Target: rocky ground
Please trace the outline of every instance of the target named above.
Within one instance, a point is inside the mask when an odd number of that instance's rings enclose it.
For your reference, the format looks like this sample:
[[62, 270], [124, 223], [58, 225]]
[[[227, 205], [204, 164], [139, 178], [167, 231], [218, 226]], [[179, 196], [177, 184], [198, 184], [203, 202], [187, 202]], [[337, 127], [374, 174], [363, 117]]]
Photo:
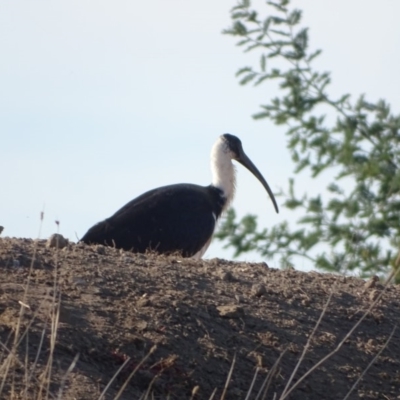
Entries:
[[[266, 264], [236, 263], [218, 259], [197, 261], [173, 257], [134, 254], [100, 246], [94, 247], [70, 244], [63, 249], [48, 248], [45, 241], [3, 238], [0, 242], [0, 357], [1, 399], [29, 399], [48, 398], [97, 400], [105, 390], [104, 399], [114, 399], [125, 383], [120, 399], [155, 399], [198, 399], [221, 398], [233, 360], [235, 360], [225, 399], [262, 399], [263, 383], [268, 388], [265, 399], [279, 399], [307, 343], [309, 347], [291, 385], [295, 384], [305, 373], [339, 344], [377, 297], [382, 296], [376, 305], [338, 351], [310, 374], [289, 394], [288, 399], [344, 399], [358, 378], [363, 378], [349, 395], [348, 399], [400, 399], [400, 328], [392, 332], [400, 317], [400, 287], [389, 285], [384, 291], [381, 282], [372, 280], [368, 283], [357, 278], [267, 268]], [[332, 297], [315, 335], [309, 340], [311, 334], [332, 292]], [[112, 377], [122, 367], [121, 371], [112, 382]], [[366, 370], [375, 356], [375, 363]]]

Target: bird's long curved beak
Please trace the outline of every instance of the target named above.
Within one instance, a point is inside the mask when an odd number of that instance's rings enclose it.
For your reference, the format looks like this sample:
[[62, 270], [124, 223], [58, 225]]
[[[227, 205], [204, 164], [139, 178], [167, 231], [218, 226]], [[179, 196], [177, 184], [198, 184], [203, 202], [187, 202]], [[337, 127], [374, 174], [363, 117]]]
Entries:
[[279, 211], [277, 203], [271, 189], [270, 188], [268, 184], [262, 175], [257, 168], [245, 153], [243, 149], [240, 149], [240, 153], [238, 157], [234, 159], [242, 164], [245, 167], [260, 181], [268, 193], [273, 203], [275, 209], [278, 214], [280, 212]]

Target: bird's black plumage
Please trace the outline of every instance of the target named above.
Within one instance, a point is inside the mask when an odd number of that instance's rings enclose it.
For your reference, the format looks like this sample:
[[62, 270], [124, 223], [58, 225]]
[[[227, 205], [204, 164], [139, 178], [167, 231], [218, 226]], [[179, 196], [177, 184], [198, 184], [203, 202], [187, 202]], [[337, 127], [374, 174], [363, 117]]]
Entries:
[[176, 184], [158, 188], [147, 192], [129, 202], [109, 218], [95, 225], [82, 237], [81, 241], [90, 244], [102, 244], [140, 253], [150, 250], [165, 254], [179, 252], [185, 257], [192, 256], [202, 249], [212, 236], [216, 223], [216, 219], [220, 216], [226, 200], [221, 190], [210, 185], [206, 187], [192, 184]]

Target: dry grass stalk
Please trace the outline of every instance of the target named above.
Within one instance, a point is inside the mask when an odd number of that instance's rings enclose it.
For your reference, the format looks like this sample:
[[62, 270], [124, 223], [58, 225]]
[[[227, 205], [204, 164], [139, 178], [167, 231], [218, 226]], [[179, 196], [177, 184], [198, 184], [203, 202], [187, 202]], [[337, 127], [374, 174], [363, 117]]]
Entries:
[[213, 400], [216, 393], [217, 392], [217, 388], [215, 388], [211, 394], [209, 400]]
[[251, 383], [250, 387], [246, 396], [245, 400], [249, 400], [250, 398], [251, 393], [253, 389], [259, 370], [259, 367], [257, 367]]
[[[259, 391], [255, 400], [259, 400], [261, 395], [263, 395], [262, 396], [261, 400], [265, 399], [269, 389], [269, 387], [278, 367], [279, 364], [281, 360], [285, 354], [287, 350], [286, 348], [279, 356], [268, 373]], [[274, 396], [276, 395], [275, 393]]]
[[234, 367], [236, 360], [236, 353], [235, 353], [233, 358], [230, 370], [228, 374], [228, 375], [224, 388], [223, 392], [221, 396], [220, 400], [224, 400], [232, 375]]
[[102, 400], [104, 398], [105, 394], [111, 385], [112, 383], [119, 374], [124, 367], [128, 364], [131, 359], [132, 358], [128, 357], [127, 358], [124, 362], [115, 373], [111, 379], [109, 381], [103, 391], [100, 395], [98, 399], [98, 400]]
[[81, 354], [77, 353], [66, 372], [63, 377], [60, 385], [60, 389], [59, 390], [57, 399], [60, 400], [64, 399], [63, 398], [62, 396], [65, 385], [68, 377], [70, 373], [71, 373], [75, 366], [78, 361], [80, 355]]
[[[54, 279], [53, 284], [53, 293], [51, 307], [51, 318], [50, 349], [50, 353], [46, 365], [44, 373], [42, 375], [42, 381], [39, 390], [38, 399], [42, 398], [42, 392], [44, 389], [46, 394], [45, 396], [46, 400], [47, 400], [50, 392], [50, 385], [51, 381], [52, 371], [54, 352], [56, 344], [60, 312], [61, 298], [61, 293], [58, 289], [58, 277], [59, 247], [58, 243], [59, 239], [57, 236], [57, 243], [55, 257]], [[58, 227], [59, 224], [58, 221], [56, 221]]]
[[135, 374], [138, 370], [143, 364], [150, 356], [152, 354], [156, 351], [157, 347], [158, 346], [154, 345], [147, 354], [138, 364], [128, 377], [124, 383], [114, 399], [114, 400], [118, 400], [124, 391], [126, 387]]

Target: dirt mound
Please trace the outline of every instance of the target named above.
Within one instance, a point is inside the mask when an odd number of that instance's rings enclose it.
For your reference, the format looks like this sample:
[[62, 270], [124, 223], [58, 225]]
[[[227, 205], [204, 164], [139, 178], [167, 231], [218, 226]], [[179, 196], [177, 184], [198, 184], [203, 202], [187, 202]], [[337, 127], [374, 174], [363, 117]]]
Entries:
[[[44, 241], [3, 238], [0, 242], [0, 280], [1, 398], [26, 399], [43, 397], [69, 399], [98, 399], [105, 389], [104, 399], [114, 399], [121, 388], [127, 382], [120, 399], [150, 398], [159, 399], [209, 399], [215, 389], [214, 400], [221, 397], [233, 359], [235, 363], [225, 399], [245, 399], [255, 376], [249, 400], [256, 398], [268, 376], [266, 399], [279, 398], [291, 375], [333, 289], [332, 297], [316, 333], [309, 342], [310, 346], [293, 380], [292, 385], [315, 364], [335, 348], [377, 297], [382, 294], [382, 298], [337, 352], [302, 381], [287, 398], [292, 399], [343, 399], [368, 365], [383, 348], [400, 316], [400, 287], [390, 286], [382, 293], [383, 286], [373, 280], [369, 286], [358, 278], [271, 269], [265, 264], [236, 263], [218, 259], [197, 261], [175, 257], [160, 257], [134, 254], [100, 246], [71, 245], [61, 250], [47, 248]], [[400, 332], [399, 328], [348, 398], [353, 399], [400, 399]], [[30, 269], [31, 273], [26, 299], [24, 294]], [[112, 376], [122, 367], [121, 371], [113, 381]]]

